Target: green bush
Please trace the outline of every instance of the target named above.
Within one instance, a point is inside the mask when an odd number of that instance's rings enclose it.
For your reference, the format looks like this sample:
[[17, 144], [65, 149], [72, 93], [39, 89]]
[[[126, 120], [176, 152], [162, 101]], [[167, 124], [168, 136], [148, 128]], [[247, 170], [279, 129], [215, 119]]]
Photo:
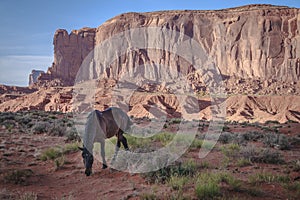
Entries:
[[50, 149], [46, 149], [40, 156], [40, 159], [43, 161], [49, 160], [53, 160], [61, 156], [62, 154], [62, 149], [58, 148], [48, 148]]
[[229, 186], [231, 190], [236, 191], [240, 191], [242, 183], [242, 182], [231, 175], [226, 173], [225, 174], [221, 174], [222, 180], [222, 181], [227, 183]]
[[181, 122], [181, 118], [173, 118], [169, 120], [169, 123], [172, 124], [180, 124]]
[[238, 144], [232, 143], [225, 146], [222, 146], [221, 150], [225, 156], [235, 158], [239, 155], [240, 150], [240, 146]]
[[151, 193], [152, 194], [146, 193], [145, 193], [140, 196], [140, 200], [157, 200], [157, 198], [155, 194]]
[[275, 175], [271, 173], [265, 172], [261, 172], [263, 173], [260, 173], [253, 175], [250, 176], [249, 179], [250, 184], [255, 185], [263, 183], [289, 183], [291, 180], [289, 176]]
[[75, 142], [76, 143], [70, 143], [66, 144], [63, 148], [63, 154], [66, 154], [75, 152], [79, 151], [78, 147], [81, 146], [79, 143]]
[[237, 160], [237, 166], [242, 167], [248, 166], [252, 165], [249, 159], [243, 158], [241, 158]]
[[211, 173], [204, 173], [199, 175], [196, 181], [195, 188], [195, 192], [198, 199], [212, 199], [218, 197], [216, 196], [220, 196], [221, 192], [220, 194], [221, 189], [219, 185], [220, 179], [219, 181], [215, 174]]
[[168, 181], [168, 185], [172, 187], [172, 189], [176, 190], [180, 190], [181, 191], [186, 183], [188, 182], [189, 178], [186, 176], [171, 175], [171, 176]]
[[171, 176], [187, 176], [191, 177], [195, 175], [198, 167], [194, 160], [189, 160], [183, 163], [179, 163], [175, 165], [172, 165], [165, 167], [153, 172], [149, 172], [142, 175], [146, 180], [147, 182], [154, 183], [165, 183], [169, 180]]
[[201, 148], [202, 144], [203, 144], [203, 140], [201, 140], [197, 138], [195, 138], [190, 146], [190, 148]]

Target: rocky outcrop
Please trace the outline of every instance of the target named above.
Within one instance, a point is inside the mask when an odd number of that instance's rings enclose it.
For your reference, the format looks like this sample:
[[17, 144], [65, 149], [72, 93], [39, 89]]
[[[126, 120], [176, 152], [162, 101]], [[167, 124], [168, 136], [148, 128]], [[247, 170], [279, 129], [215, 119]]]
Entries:
[[46, 74], [42, 75], [39, 79], [48, 81], [59, 78], [65, 85], [71, 85], [73, 82], [79, 68], [83, 60], [89, 52], [93, 50], [95, 43], [95, 37], [96, 29], [86, 28], [82, 28], [84, 29], [76, 30], [72, 31], [70, 34], [65, 30], [60, 29], [55, 32], [53, 43], [54, 45], [54, 61], [52, 65], [48, 70]]
[[[47, 73], [53, 78], [60, 78], [64, 83], [69, 84], [73, 83], [80, 65], [88, 53], [97, 45], [114, 35], [123, 31], [135, 28], [146, 27], [157, 27], [170, 29], [183, 33], [199, 42], [212, 57], [214, 61], [223, 75], [240, 77], [245, 78], [276, 79], [292, 81], [300, 80], [300, 10], [296, 8], [292, 8], [267, 5], [251, 5], [236, 8], [213, 11], [167, 11], [143, 13], [130, 13], [122, 14], [109, 20], [97, 28], [84, 28], [79, 30], [73, 31], [69, 34], [64, 30], [59, 30], [55, 33], [54, 40], [54, 63]], [[154, 53], [149, 53], [142, 49], [133, 49], [121, 58], [116, 61], [106, 73], [108, 77], [112, 77], [114, 72], [121, 73], [142, 64], [149, 63], [157, 63], [170, 66], [171, 65], [178, 66], [177, 70], [181, 70], [181, 72], [188, 72], [187, 66], [174, 59], [164, 51], [158, 51]]]
[[40, 70], [32, 70], [31, 74], [29, 76], [29, 85], [31, 85], [37, 82], [38, 81], [38, 77], [43, 73], [46, 73], [44, 71]]
[[[0, 106], [0, 112], [9, 112], [7, 111], [13, 112], [25, 110], [38, 110], [51, 111], [70, 112], [72, 106], [70, 103], [72, 98], [72, 94], [73, 90], [67, 87], [59, 88], [51, 87], [53, 88], [41, 88], [38, 91], [34, 90], [30, 93], [25, 95], [20, 95], [16, 98], [9, 99], [3, 102], [0, 101], [1, 105]], [[0, 98], [1, 101], [1, 95]]]

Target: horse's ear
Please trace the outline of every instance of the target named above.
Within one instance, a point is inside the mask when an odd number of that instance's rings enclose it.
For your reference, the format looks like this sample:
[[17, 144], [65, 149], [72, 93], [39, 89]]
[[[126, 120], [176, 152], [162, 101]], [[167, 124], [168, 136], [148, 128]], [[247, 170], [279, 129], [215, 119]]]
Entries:
[[82, 151], [84, 150], [84, 148], [80, 147], [77, 148]]

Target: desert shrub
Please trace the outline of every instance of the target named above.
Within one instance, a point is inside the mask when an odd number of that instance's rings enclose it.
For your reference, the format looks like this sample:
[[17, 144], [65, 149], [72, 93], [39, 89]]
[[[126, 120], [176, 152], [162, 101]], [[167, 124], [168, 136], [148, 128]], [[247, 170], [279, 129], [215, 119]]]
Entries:
[[237, 160], [237, 166], [242, 167], [248, 166], [252, 165], [249, 159], [243, 158], [241, 158]]
[[13, 120], [14, 122], [15, 118], [15, 114], [10, 112], [3, 112], [1, 113], [0, 114], [0, 122], [2, 125], [4, 121], [9, 120]]
[[37, 200], [38, 199], [38, 195], [36, 193], [32, 192], [26, 192], [22, 194], [21, 194], [18, 199], [21, 200]]
[[241, 149], [241, 154], [242, 158], [248, 159], [251, 162], [263, 163], [272, 164], [282, 164], [284, 163], [284, 159], [283, 161], [282, 156], [279, 151], [267, 148], [257, 148], [253, 145], [249, 145]]
[[286, 176], [279, 175], [275, 175], [271, 173], [263, 172], [262, 173], [258, 173], [250, 176], [249, 179], [250, 184], [255, 185], [263, 183], [289, 183], [291, 179], [290, 178], [289, 176], [285, 175]]
[[51, 126], [48, 131], [48, 134], [52, 136], [64, 136], [66, 134], [66, 130], [67, 130], [65, 125], [63, 121], [59, 120], [55, 120], [51, 125]]
[[203, 140], [201, 140], [197, 138], [195, 138], [190, 146], [190, 148], [201, 148], [202, 144], [203, 144]]
[[226, 144], [232, 142], [235, 138], [235, 134], [227, 132], [222, 132], [222, 133], [219, 138], [219, 140], [221, 143]]
[[50, 134], [48, 135], [55, 136], [64, 136], [64, 135], [66, 132], [66, 127], [57, 125], [56, 125], [51, 128], [50, 129], [48, 133]]
[[225, 124], [222, 128], [222, 132], [229, 132], [230, 130], [230, 128], [226, 125]]
[[259, 162], [271, 164], [283, 164], [284, 162], [283, 158], [282, 160], [282, 155], [277, 151], [276, 151], [269, 149], [265, 149], [259, 154], [259, 158], [258, 156], [257, 161]]
[[284, 188], [290, 191], [293, 191], [297, 193], [297, 195], [300, 195], [300, 182], [294, 182], [290, 183], [286, 183], [282, 184]]
[[58, 148], [48, 148], [50, 149], [46, 149], [40, 156], [40, 159], [43, 161], [49, 160], [53, 160], [61, 156], [62, 154], [62, 149]]
[[203, 169], [207, 169], [211, 167], [210, 163], [206, 162], [208, 161], [204, 161], [199, 164], [199, 168]]
[[257, 141], [262, 138], [263, 138], [263, 134], [259, 132], [253, 131], [249, 131], [251, 132], [248, 132], [241, 134], [241, 136], [244, 140], [249, 141]]
[[58, 157], [54, 160], [55, 168], [55, 170], [57, 170], [61, 168], [66, 162], [65, 157], [63, 154], [62, 156]]
[[279, 149], [284, 150], [289, 150], [291, 145], [290, 144], [288, 137], [286, 135], [280, 134], [278, 140]]
[[252, 162], [255, 157], [256, 157], [258, 153], [257, 151], [257, 147], [254, 145], [248, 145], [244, 147], [242, 147], [240, 152], [242, 157], [243, 158], [247, 159]]
[[42, 161], [51, 160], [55, 160], [55, 159], [60, 157], [66, 154], [75, 152], [79, 151], [78, 147], [81, 145], [77, 142], [73, 143], [69, 143], [64, 146], [60, 147], [52, 147], [45, 150], [41, 153], [40, 158]]
[[168, 181], [168, 185], [172, 187], [171, 188], [175, 190], [179, 190], [181, 191], [186, 183], [188, 182], [189, 178], [186, 176], [171, 175], [171, 176]]
[[221, 188], [220, 189], [219, 182], [221, 180], [218, 180], [215, 174], [211, 173], [201, 173], [197, 178], [195, 186], [195, 192], [198, 199], [211, 199], [215, 198], [221, 194], [220, 192]]
[[8, 131], [11, 132], [13, 128], [15, 128], [17, 125], [15, 121], [13, 120], [5, 120], [3, 123], [3, 124]]
[[203, 144], [202, 144], [201, 148], [203, 148], [207, 150], [213, 149], [215, 145], [215, 142], [207, 140], [203, 140]]
[[33, 175], [33, 171], [30, 169], [22, 169], [20, 170], [15, 170], [11, 172], [10, 172], [4, 176], [5, 183], [6, 182], [16, 184], [26, 184], [28, 178]]
[[63, 148], [63, 154], [66, 154], [75, 152], [79, 151], [78, 147], [81, 145], [77, 142], [73, 143], [70, 143], [66, 144]]
[[173, 118], [169, 120], [169, 123], [172, 124], [180, 124], [181, 122], [181, 118]]
[[181, 176], [187, 176], [191, 177], [196, 174], [197, 169], [197, 165], [194, 160], [189, 160], [183, 163], [179, 163], [175, 165], [172, 165], [165, 167], [153, 172], [149, 172], [142, 175], [146, 180], [147, 182], [154, 183], [166, 183], [166, 181], [168, 181], [172, 175]]
[[140, 196], [140, 200], [156, 200], [157, 198], [155, 194], [151, 193], [145, 193]]
[[258, 162], [272, 164], [283, 164], [284, 162], [283, 158], [282, 160], [282, 155], [277, 151], [269, 149], [263, 149], [255, 159], [254, 157], [254, 162]]
[[146, 179], [146, 182], [153, 183], [164, 183], [169, 179], [171, 172], [171, 167], [169, 166], [170, 167], [165, 167], [160, 169], [156, 171], [145, 173], [141, 175]]
[[36, 134], [47, 133], [51, 127], [50, 123], [46, 122], [37, 122], [32, 128], [31, 132], [34, 134]]
[[231, 174], [225, 173], [219, 173], [221, 174], [217, 174], [217, 177], [219, 181], [224, 182], [228, 184], [231, 190], [238, 191], [240, 190], [242, 183], [239, 179], [237, 179], [233, 176]]
[[225, 156], [235, 158], [239, 155], [240, 150], [240, 146], [239, 145], [235, 143], [232, 143], [225, 146], [222, 146], [221, 150]]
[[247, 194], [253, 197], [261, 197], [265, 196], [265, 194], [260, 188], [254, 187], [250, 187], [252, 188], [247, 188], [245, 191]]
[[187, 161], [186, 161], [180, 165], [179, 166], [176, 171], [175, 169], [174, 172], [177, 173], [179, 174], [177, 175], [186, 176], [192, 176], [196, 173], [197, 169], [197, 165], [195, 161], [191, 159]]
[[67, 141], [81, 141], [80, 135], [79, 134], [76, 129], [77, 128], [71, 127], [73, 128], [68, 128], [66, 132]]
[[282, 150], [286, 150], [290, 149], [290, 144], [287, 136], [282, 134], [279, 134], [269, 133], [265, 135], [263, 139], [263, 143], [267, 146], [272, 147], [276, 147]]
[[[151, 143], [151, 139], [149, 138], [139, 138], [129, 135], [124, 136], [126, 137], [128, 144], [132, 150], [137, 149], [148, 149]], [[111, 138], [110, 141], [114, 144], [116, 144], [117, 141], [116, 138]]]
[[31, 120], [30, 116], [26, 115], [21, 115], [20, 117], [19, 115], [16, 119], [16, 121], [20, 124], [24, 126], [27, 126], [31, 121], [32, 123], [32, 118]]
[[268, 120], [264, 123], [267, 124], [279, 124], [279, 122], [274, 120]]
[[150, 138], [153, 141], [158, 141], [165, 145], [172, 141], [172, 139], [173, 139], [175, 135], [174, 133], [166, 132], [162, 132], [160, 133], [159, 133], [155, 135]]
[[293, 171], [298, 172], [300, 171], [300, 160], [293, 160], [291, 163], [291, 167]]

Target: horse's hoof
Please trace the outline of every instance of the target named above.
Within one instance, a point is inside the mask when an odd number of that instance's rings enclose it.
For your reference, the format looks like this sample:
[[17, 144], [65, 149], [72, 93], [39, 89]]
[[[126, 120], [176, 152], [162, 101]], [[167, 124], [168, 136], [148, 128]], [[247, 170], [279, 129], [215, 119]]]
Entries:
[[106, 169], [108, 166], [105, 164], [103, 164], [102, 167], [102, 169]]

